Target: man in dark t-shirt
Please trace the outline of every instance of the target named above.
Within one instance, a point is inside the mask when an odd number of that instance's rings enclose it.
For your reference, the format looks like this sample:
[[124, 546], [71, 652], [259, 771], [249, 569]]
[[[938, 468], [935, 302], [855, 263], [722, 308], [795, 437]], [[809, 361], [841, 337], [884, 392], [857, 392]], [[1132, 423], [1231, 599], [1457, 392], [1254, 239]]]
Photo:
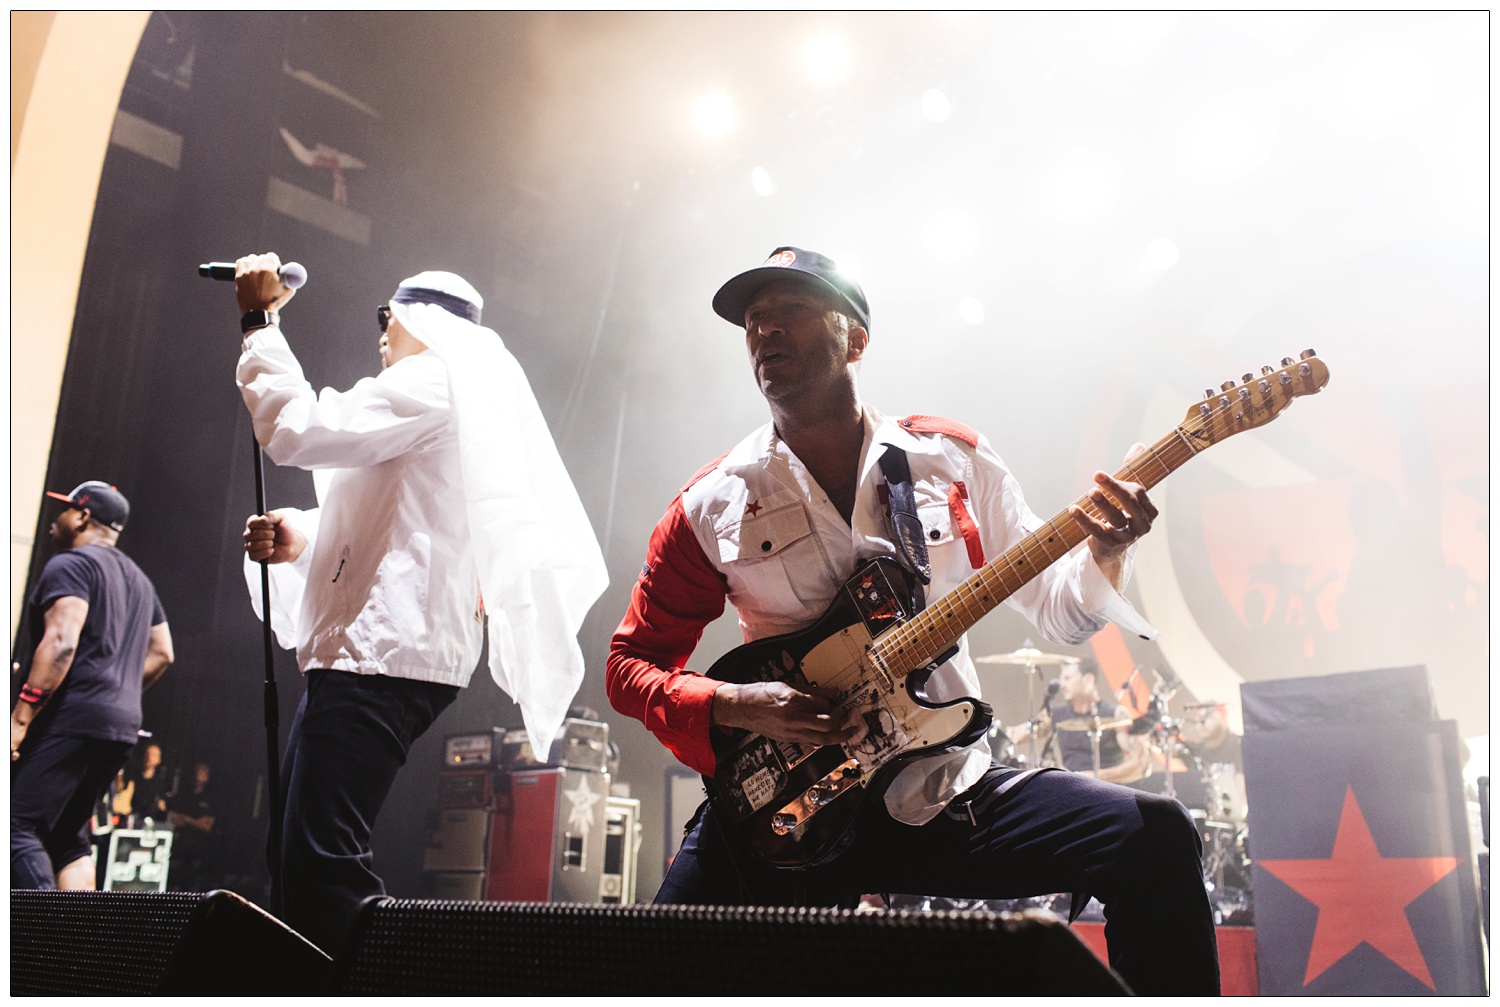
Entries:
[[68, 504], [48, 530], [59, 552], [48, 561], [28, 601], [28, 626], [37, 644], [11, 715], [11, 888], [94, 888], [88, 818], [128, 756], [141, 728], [141, 692], [165, 671], [174, 655], [165, 615], [153, 585], [135, 563], [115, 546], [130, 511], [125, 497], [107, 483], [89, 481], [67, 494], [47, 494]]

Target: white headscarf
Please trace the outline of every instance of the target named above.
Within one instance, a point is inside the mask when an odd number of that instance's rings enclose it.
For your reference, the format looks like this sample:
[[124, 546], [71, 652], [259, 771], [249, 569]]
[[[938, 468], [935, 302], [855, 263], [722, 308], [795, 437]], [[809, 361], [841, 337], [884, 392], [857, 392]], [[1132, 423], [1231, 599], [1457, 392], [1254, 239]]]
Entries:
[[[595, 534], [521, 367], [494, 331], [477, 324], [483, 300], [472, 286], [454, 273], [428, 270], [403, 281], [389, 307], [404, 328], [438, 355], [447, 367], [457, 430], [470, 533], [489, 625], [489, 665], [494, 681], [519, 704], [532, 748], [544, 759], [584, 676], [584, 662], [576, 636], [589, 609], [608, 584], [606, 568]], [[413, 297], [442, 303], [412, 303]]]

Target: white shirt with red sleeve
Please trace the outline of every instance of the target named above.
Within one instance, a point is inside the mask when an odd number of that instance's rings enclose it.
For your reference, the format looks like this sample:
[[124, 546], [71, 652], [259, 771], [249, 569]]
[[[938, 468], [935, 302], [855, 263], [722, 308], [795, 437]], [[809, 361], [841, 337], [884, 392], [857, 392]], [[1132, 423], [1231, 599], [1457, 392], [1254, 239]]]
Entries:
[[[888, 444], [905, 450], [932, 570], [928, 602], [948, 593], [979, 568], [1044, 523], [1026, 505], [1017, 481], [984, 439], [959, 423], [924, 416], [892, 421], [866, 405], [864, 446], [852, 519], [847, 523], [769, 423], [699, 473], [673, 502], [655, 530], [628, 610], [612, 641], [605, 684], [615, 709], [642, 721], [684, 764], [708, 776], [714, 772], [710, 714], [717, 683], [685, 668], [706, 626], [722, 614], [726, 599], [734, 606], [746, 641], [801, 630], [822, 615], [860, 562], [880, 556], [896, 556], [879, 461]], [[1109, 584], [1083, 543], [1006, 600], [1057, 644], [1080, 644], [1111, 621], [1147, 639], [1157, 634]], [[982, 739], [966, 748], [913, 759], [896, 773], [885, 793], [886, 808], [896, 820], [919, 826], [932, 818], [990, 767], [992, 755]], [[965, 635], [955, 656], [937, 668], [925, 687], [937, 703], [981, 694]]]

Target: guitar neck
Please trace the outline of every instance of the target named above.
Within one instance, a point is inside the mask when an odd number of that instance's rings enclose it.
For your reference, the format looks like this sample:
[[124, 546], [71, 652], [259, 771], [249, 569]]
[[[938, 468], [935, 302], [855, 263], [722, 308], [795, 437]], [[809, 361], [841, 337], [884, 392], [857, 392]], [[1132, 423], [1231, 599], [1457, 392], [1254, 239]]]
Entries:
[[[872, 644], [876, 655], [889, 672], [897, 678], [926, 665], [954, 644], [973, 625], [1086, 538], [1085, 531], [1065, 508], [1006, 552], [971, 575], [954, 590], [936, 600], [915, 617], [884, 632]], [[1200, 450], [1180, 428], [1175, 430], [1115, 473], [1117, 481], [1138, 483], [1150, 489]], [[1074, 503], [1096, 519], [1105, 519], [1087, 493]]]

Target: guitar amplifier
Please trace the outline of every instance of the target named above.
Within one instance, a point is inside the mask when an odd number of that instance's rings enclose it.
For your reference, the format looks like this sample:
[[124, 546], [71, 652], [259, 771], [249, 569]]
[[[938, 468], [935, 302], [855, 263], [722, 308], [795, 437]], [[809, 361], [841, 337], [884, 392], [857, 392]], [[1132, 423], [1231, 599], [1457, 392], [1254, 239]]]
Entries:
[[607, 821], [604, 854], [599, 891], [599, 902], [607, 904], [629, 904], [635, 902], [636, 878], [641, 829], [640, 818], [640, 803], [639, 799], [611, 796], [607, 800]]
[[494, 729], [488, 732], [483, 732], [450, 736], [445, 740], [444, 755], [444, 767], [450, 769], [488, 767], [496, 765], [496, 758], [501, 748], [500, 736], [504, 733], [499, 729]]
[[429, 813], [428, 836], [423, 856], [422, 871], [427, 872], [485, 872], [488, 839], [491, 814], [486, 808], [441, 808]]
[[435, 803], [438, 808], [482, 808], [490, 806], [493, 799], [493, 771], [482, 768], [477, 770], [442, 772], [438, 777]]

